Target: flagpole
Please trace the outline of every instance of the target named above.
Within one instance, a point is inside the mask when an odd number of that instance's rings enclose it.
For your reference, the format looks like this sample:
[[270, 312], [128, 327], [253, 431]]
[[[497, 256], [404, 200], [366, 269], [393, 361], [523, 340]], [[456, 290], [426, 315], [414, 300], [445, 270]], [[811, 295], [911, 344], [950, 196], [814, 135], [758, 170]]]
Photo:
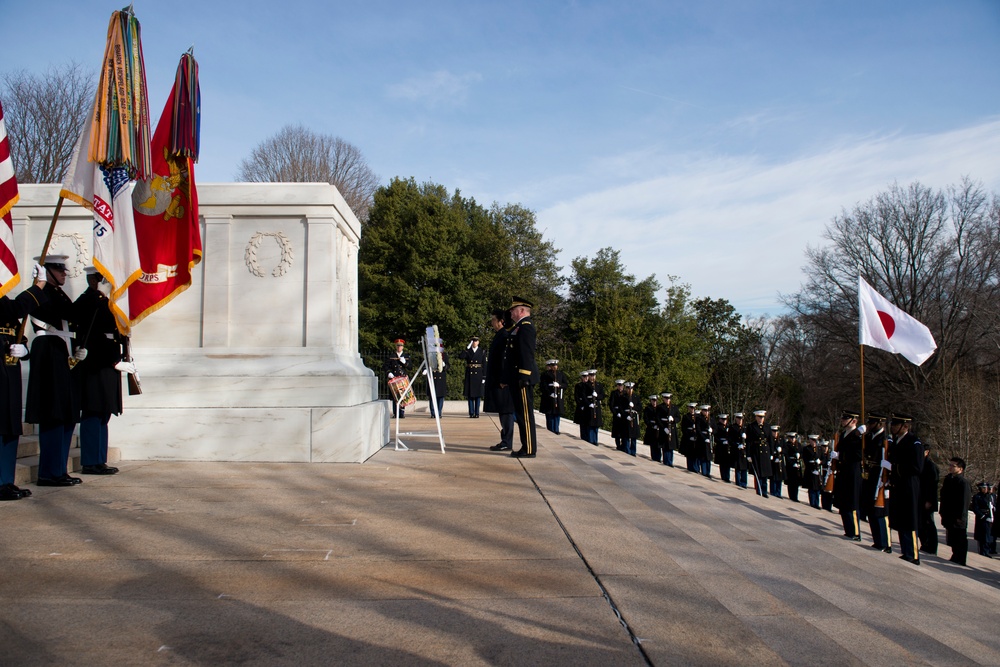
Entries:
[[860, 411], [861, 423], [866, 423], [865, 418], [865, 405], [864, 382], [864, 344], [859, 345], [860, 351], [860, 394], [861, 398], [860, 405]]
[[[47, 234], [38, 262], [39, 265], [44, 266], [56, 224], [64, 201], [64, 196], [59, 196], [57, 203]], [[24, 338], [27, 323], [29, 318], [25, 316], [21, 321], [15, 342], [19, 343]], [[8, 354], [5, 358], [6, 365], [11, 366], [16, 365], [18, 359]], [[33, 286], [37, 284], [44, 276], [38, 276], [33, 281]]]

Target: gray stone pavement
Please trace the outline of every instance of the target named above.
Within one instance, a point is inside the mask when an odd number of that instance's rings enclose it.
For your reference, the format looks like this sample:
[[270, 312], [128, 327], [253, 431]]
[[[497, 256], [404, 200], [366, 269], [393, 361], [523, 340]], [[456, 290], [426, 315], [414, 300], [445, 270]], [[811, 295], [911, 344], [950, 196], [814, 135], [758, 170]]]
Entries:
[[[404, 665], [550, 664], [559, 665], [893, 665], [1000, 664], [1000, 570], [995, 562], [970, 553], [970, 569], [948, 564], [948, 546], [916, 567], [862, 544], [843, 540], [839, 516], [780, 499], [761, 500], [747, 490], [580, 441], [567, 421], [560, 437], [539, 428], [539, 457], [523, 461], [486, 449], [498, 439], [494, 418], [467, 419], [462, 402], [449, 403], [442, 421], [448, 452], [441, 454], [435, 439], [408, 440], [411, 451], [382, 450], [364, 464], [191, 463], [123, 461], [117, 477], [87, 477], [75, 488], [34, 488], [33, 498], [0, 504], [3, 538], [0, 550], [0, 665], [325, 665], [329, 664]], [[419, 407], [402, 423], [410, 430], [432, 429], [433, 423]]]

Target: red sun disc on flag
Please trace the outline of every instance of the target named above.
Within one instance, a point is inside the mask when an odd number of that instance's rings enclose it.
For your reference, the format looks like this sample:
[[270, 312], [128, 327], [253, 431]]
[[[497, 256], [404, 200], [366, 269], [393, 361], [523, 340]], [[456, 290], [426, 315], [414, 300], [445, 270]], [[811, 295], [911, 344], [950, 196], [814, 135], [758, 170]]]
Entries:
[[891, 315], [883, 311], [877, 311], [877, 312], [886, 334], [888, 340], [892, 338], [895, 328], [895, 322]]

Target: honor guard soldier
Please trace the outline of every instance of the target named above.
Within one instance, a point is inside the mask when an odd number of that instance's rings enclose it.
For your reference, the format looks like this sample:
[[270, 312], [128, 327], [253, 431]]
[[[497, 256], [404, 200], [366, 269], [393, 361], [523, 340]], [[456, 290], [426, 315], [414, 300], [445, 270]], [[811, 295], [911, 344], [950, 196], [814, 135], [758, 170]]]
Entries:
[[585, 440], [596, 446], [598, 445], [598, 431], [603, 423], [602, 404], [605, 397], [604, 386], [596, 380], [597, 369], [588, 369], [588, 386], [582, 399], [580, 419], [581, 432], [586, 432]]
[[32, 277], [39, 281], [12, 299], [6, 295], [0, 297], [0, 343], [4, 358], [0, 366], [0, 392], [4, 392], [0, 400], [0, 501], [17, 500], [31, 495], [31, 490], [17, 487], [15, 481], [17, 453], [19, 438], [22, 432], [22, 380], [20, 360], [28, 354], [24, 339], [18, 337], [21, 325], [21, 319], [33, 313], [46, 299], [44, 292], [46, 272], [44, 268], [35, 263]]
[[691, 472], [696, 472], [695, 461], [695, 446], [697, 442], [697, 428], [696, 424], [697, 410], [697, 402], [692, 402], [687, 404], [687, 408], [688, 412], [681, 418], [680, 425], [680, 433], [679, 452], [686, 457], [687, 463], [687, 469]]
[[834, 485], [834, 502], [841, 516], [846, 537], [861, 542], [859, 525], [858, 508], [860, 500], [861, 478], [862, 440], [863, 430], [858, 428], [859, 412], [847, 410], [842, 413], [841, 420], [841, 429], [837, 446], [832, 456], [837, 461]]
[[495, 333], [490, 345], [489, 354], [487, 359], [484, 408], [486, 412], [497, 413], [500, 424], [500, 442], [489, 448], [494, 451], [506, 451], [512, 449], [513, 435], [515, 422], [513, 399], [504, 382], [504, 357], [509, 324], [509, 311], [498, 309], [491, 314], [491, 325]]
[[[397, 377], [408, 376], [410, 368], [410, 359], [404, 350], [405, 340], [399, 338], [394, 341], [395, 351], [383, 364], [383, 371], [386, 375], [387, 381]], [[394, 417], [405, 418], [405, 407], [400, 405], [397, 412], [397, 402], [394, 397], [393, 404], [393, 413]]]
[[695, 465], [695, 470], [707, 478], [711, 478], [711, 467], [714, 442], [714, 430], [711, 423], [710, 414], [711, 405], [704, 404], [698, 407], [699, 413], [695, 418], [696, 434], [696, 440], [693, 452]]
[[771, 495], [778, 498], [782, 498], [782, 485], [786, 478], [786, 474], [784, 460], [784, 445], [783, 441], [780, 437], [780, 429], [779, 425], [770, 425], [771, 441], [772, 445], [771, 466], [771, 477], [769, 483]]
[[938, 510], [938, 494], [940, 475], [938, 468], [930, 455], [930, 447], [928, 443], [924, 443], [924, 462], [920, 477], [920, 493], [918, 518], [919, 522], [918, 532], [920, 551], [934, 555], [937, 553], [938, 543], [938, 533], [935, 516]]
[[520, 297], [514, 297], [510, 310], [513, 325], [506, 338], [506, 351], [504, 357], [504, 384], [509, 390], [513, 398], [515, 419], [519, 429], [521, 448], [512, 452], [512, 456], [522, 458], [532, 458], [536, 456], [537, 445], [533, 401], [534, 386], [538, 383], [539, 375], [535, 360], [536, 338], [536, 330], [531, 320], [532, 303]]
[[659, 440], [659, 422], [656, 413], [658, 405], [659, 399], [658, 395], [654, 394], [648, 397], [648, 403], [643, 410], [643, 422], [644, 426], [643, 441], [650, 449], [650, 456], [652, 461], [659, 462], [662, 460], [662, 453]]
[[794, 432], [788, 432], [785, 436], [785, 443], [783, 447], [784, 465], [789, 499], [794, 502], [799, 502], [798, 495], [799, 489], [802, 484], [802, 480], [803, 468], [801, 454], [801, 448], [798, 441], [798, 434]]
[[909, 415], [897, 414], [892, 416], [890, 429], [893, 438], [889, 452], [891, 493], [889, 511], [889, 521], [891, 528], [899, 533], [899, 541], [903, 559], [919, 566], [918, 546], [916, 532], [918, 525], [918, 510], [920, 486], [920, 476], [924, 461], [924, 449], [922, 443], [910, 430], [912, 419]]
[[590, 405], [593, 401], [593, 386], [590, 381], [589, 369], [580, 372], [580, 379], [574, 388], [574, 400], [575, 408], [573, 418], [574, 423], [578, 424], [580, 431], [580, 439], [586, 442], [591, 442], [590, 430], [591, 412], [591, 407]]
[[819, 444], [820, 438], [819, 434], [809, 434], [806, 443], [802, 449], [801, 456], [803, 463], [803, 485], [807, 491], [808, 499], [810, 506], [816, 509], [820, 509], [820, 499], [823, 483], [823, 460], [821, 456]]
[[830, 447], [830, 441], [825, 439], [820, 441], [820, 456], [822, 460], [822, 467], [821, 508], [827, 511], [833, 512], [833, 486], [835, 478], [833, 467], [833, 457]]
[[719, 468], [721, 478], [723, 482], [729, 483], [731, 480], [731, 472], [733, 460], [732, 449], [729, 438], [728, 414], [719, 414], [716, 419], [714, 459]]
[[677, 426], [680, 420], [679, 410], [672, 403], [672, 393], [664, 392], [660, 395], [662, 400], [658, 406], [656, 412], [659, 424], [659, 442], [663, 457], [663, 463], [669, 467], [673, 467], [674, 452], [677, 446]]
[[746, 427], [746, 448], [750, 472], [754, 475], [756, 493], [764, 498], [768, 497], [769, 480], [772, 473], [771, 466], [771, 459], [772, 445], [770, 427], [765, 424], [766, 410], [760, 409], [753, 412], [754, 420]]
[[888, 478], [887, 461], [888, 441], [885, 429], [886, 415], [876, 412], [868, 414], [867, 429], [863, 436], [863, 454], [861, 474], [861, 487], [859, 509], [859, 519], [868, 521], [873, 539], [873, 548], [877, 548], [887, 553], [891, 553], [891, 547], [886, 504], [886, 482]]
[[460, 353], [459, 359], [466, 362], [463, 389], [463, 393], [468, 402], [469, 418], [479, 418], [481, 401], [484, 395], [486, 352], [480, 346], [480, 338], [473, 335], [466, 349]]
[[635, 382], [625, 382], [623, 394], [618, 405], [624, 417], [622, 435], [624, 451], [632, 456], [636, 456], [636, 450], [639, 433], [640, 416], [639, 412], [640, 402], [634, 391]]
[[546, 429], [556, 434], [560, 434], [560, 424], [562, 412], [564, 408], [564, 400], [565, 392], [568, 387], [568, 379], [564, 372], [558, 369], [559, 359], [549, 359], [546, 363], [546, 371], [541, 374], [540, 381], [540, 389], [541, 393], [540, 406], [542, 413], [546, 415]]
[[744, 489], [748, 487], [748, 470], [749, 466], [746, 449], [746, 432], [744, 426], [744, 416], [742, 412], [738, 412], [733, 415], [733, 423], [729, 428], [729, 440], [731, 449], [733, 453], [733, 463], [735, 471], [735, 482], [737, 486]]
[[431, 418], [442, 416], [444, 403], [447, 392], [447, 371], [450, 366], [448, 355], [444, 348], [444, 343], [439, 340], [440, 353], [442, 362], [440, 368], [436, 365], [429, 369], [430, 372], [428, 381], [434, 383], [434, 397], [436, 401], [431, 400], [430, 392], [428, 392], [429, 410]]
[[72, 300], [62, 289], [67, 277], [66, 255], [49, 255], [45, 257], [46, 283], [43, 291], [47, 300], [30, 316], [35, 333], [31, 348], [28, 386], [25, 408], [25, 421], [38, 425], [40, 451], [37, 484], [41, 486], [72, 486], [81, 482], [81, 478], [69, 476], [67, 466], [73, 432], [80, 415], [80, 399], [79, 384], [72, 369], [87, 356], [87, 350], [75, 344]]
[[74, 370], [81, 387], [81, 404], [82, 412], [79, 435], [80, 441], [82, 473], [96, 475], [110, 475], [118, 472], [118, 468], [107, 465], [108, 447], [108, 425], [112, 415], [120, 415], [123, 409], [121, 372], [135, 372], [134, 364], [124, 361], [124, 339], [118, 330], [108, 297], [98, 287], [109, 284], [93, 266], [86, 269], [88, 287], [74, 304], [75, 318], [81, 328], [77, 333], [79, 345], [88, 351], [86, 358], [79, 363]]
[[624, 391], [625, 379], [619, 379], [615, 381], [615, 386], [608, 398], [608, 404], [609, 410], [612, 416], [612, 422], [611, 435], [615, 442], [617, 451], [625, 451], [623, 444], [623, 435], [625, 418], [620, 407], [621, 398]]

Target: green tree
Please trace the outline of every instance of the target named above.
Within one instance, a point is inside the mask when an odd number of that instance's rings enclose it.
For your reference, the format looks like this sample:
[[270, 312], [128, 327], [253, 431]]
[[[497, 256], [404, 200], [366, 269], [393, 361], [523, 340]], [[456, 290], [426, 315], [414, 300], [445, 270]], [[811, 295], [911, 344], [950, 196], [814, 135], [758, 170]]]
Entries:
[[755, 363], [756, 353], [761, 341], [759, 333], [747, 325], [731, 304], [725, 299], [713, 299], [706, 297], [694, 301], [692, 305], [695, 315], [698, 336], [707, 347], [707, 363], [709, 375], [706, 400], [723, 412], [732, 412], [748, 409], [754, 404], [759, 404], [762, 398], [759, 379]]

